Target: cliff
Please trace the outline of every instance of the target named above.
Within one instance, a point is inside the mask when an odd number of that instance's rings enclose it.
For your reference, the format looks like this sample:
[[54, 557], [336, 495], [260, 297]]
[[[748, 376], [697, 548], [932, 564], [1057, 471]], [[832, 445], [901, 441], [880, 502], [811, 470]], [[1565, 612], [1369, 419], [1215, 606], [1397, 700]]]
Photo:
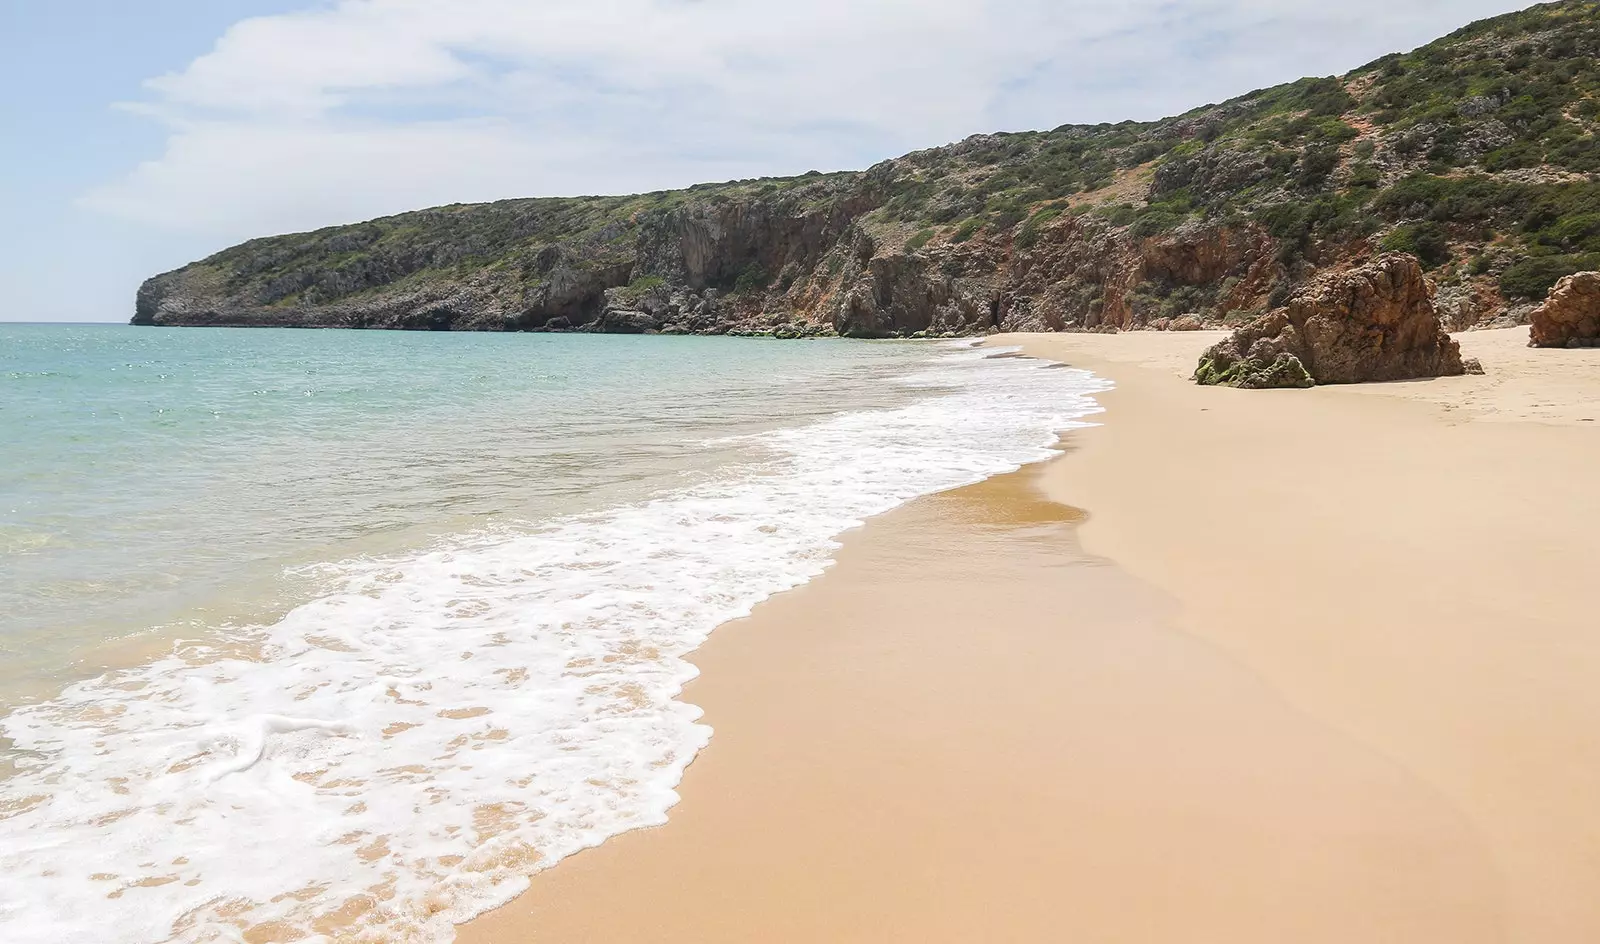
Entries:
[[885, 162], [866, 171], [724, 183], [635, 196], [516, 200], [432, 209], [308, 233], [254, 240], [145, 282], [138, 294], [134, 324], [356, 327], [446, 330], [530, 330], [864, 336], [1185, 326], [1237, 322], [1280, 305], [1324, 270], [1344, 268], [1385, 251], [1411, 252], [1427, 266], [1447, 328], [1522, 321], [1560, 278], [1600, 264], [1600, 2], [1568, 0], [1473, 24], [1412, 53], [1388, 56], [1341, 77], [1306, 79], [1159, 121], [980, 136]]

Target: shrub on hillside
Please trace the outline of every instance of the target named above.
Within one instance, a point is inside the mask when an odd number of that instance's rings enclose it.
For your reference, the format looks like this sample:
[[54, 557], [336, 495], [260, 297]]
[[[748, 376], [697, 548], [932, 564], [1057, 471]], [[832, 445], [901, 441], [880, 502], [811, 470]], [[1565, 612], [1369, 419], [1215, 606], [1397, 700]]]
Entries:
[[1542, 300], [1559, 279], [1577, 272], [1600, 269], [1600, 254], [1568, 255], [1535, 256], [1522, 259], [1508, 267], [1502, 274], [1499, 281], [1502, 292], [1508, 297], [1525, 300]]
[[950, 239], [952, 243], [961, 244], [971, 239], [983, 225], [982, 220], [975, 218], [969, 218], [958, 227]]
[[1445, 231], [1439, 224], [1431, 222], [1399, 226], [1381, 241], [1384, 251], [1408, 253], [1417, 257], [1427, 269], [1433, 269], [1449, 261], [1452, 257]]

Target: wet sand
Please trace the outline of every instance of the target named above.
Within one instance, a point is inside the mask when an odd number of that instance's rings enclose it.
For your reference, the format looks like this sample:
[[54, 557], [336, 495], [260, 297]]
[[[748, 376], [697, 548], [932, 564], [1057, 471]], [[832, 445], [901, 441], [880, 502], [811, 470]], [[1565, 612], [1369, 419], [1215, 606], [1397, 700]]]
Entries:
[[1355, 389], [1255, 392], [1195, 388], [1183, 380], [1206, 335], [1053, 336], [997, 339], [1113, 378], [1103, 427], [1070, 433], [1061, 460], [907, 506], [852, 534], [827, 575], [722, 628], [694, 659], [704, 672], [684, 696], [705, 709], [717, 735], [689, 771], [667, 827], [621, 836], [536, 877], [528, 895], [460, 929], [462, 942], [1004, 941], [1193, 942], [1576, 942], [1600, 938], [1600, 623], [1589, 582], [1600, 555], [1599, 432], [1600, 351], [1526, 353], [1512, 331], [1462, 336], [1488, 376]]

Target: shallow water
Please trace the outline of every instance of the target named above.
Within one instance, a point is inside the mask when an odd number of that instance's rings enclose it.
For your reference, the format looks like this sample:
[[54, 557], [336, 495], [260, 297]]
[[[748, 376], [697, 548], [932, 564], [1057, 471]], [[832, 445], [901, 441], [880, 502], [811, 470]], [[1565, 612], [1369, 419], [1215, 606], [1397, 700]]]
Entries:
[[1045, 458], [1057, 432], [1093, 410], [1094, 377], [1023, 360], [992, 360], [963, 346], [688, 338], [431, 334], [16, 326], [0, 331], [0, 694], [13, 710], [0, 723], [15, 770], [0, 785], [0, 931], [38, 941], [269, 940], [352, 934], [371, 940], [448, 941], [451, 923], [511, 898], [532, 872], [619, 831], [663, 821], [682, 770], [711, 733], [676, 695], [695, 670], [683, 659], [717, 625], [821, 571], [839, 533], [906, 500]]

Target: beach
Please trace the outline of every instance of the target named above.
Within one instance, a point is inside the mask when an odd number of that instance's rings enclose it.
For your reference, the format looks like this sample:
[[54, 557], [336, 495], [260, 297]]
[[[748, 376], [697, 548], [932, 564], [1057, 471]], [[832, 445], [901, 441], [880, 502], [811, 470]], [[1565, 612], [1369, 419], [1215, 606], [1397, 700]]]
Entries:
[[1114, 381], [1099, 427], [1067, 433], [1060, 458], [982, 484], [919, 499], [852, 532], [825, 575], [720, 628], [691, 659], [702, 673], [684, 692], [716, 734], [687, 772], [666, 826], [624, 834], [538, 875], [523, 898], [460, 928], [462, 942], [685, 941], [1568, 942], [1600, 938], [1600, 648], [1589, 579], [1600, 550], [1600, 499], [1589, 480], [1600, 456], [1600, 351], [1528, 351], [1524, 328], [1458, 335], [1485, 376], [1304, 391], [1243, 391], [1192, 386], [1185, 377], [1216, 332], [999, 336], [987, 344], [1083, 368]]
[[514, 900], [534, 871], [623, 832], [665, 823], [684, 770], [711, 736], [698, 707], [677, 697], [699, 670], [685, 660], [713, 630], [825, 571], [843, 533], [904, 504], [1054, 457], [1058, 432], [1097, 412], [1102, 379], [1028, 358], [993, 359], [967, 342], [928, 344], [685, 338], [264, 331], [137, 332], [121, 326], [0, 327], [0, 426], [20, 432], [0, 476], [0, 872], [0, 939], [131, 944], [160, 940], [450, 941], [456, 924]]

